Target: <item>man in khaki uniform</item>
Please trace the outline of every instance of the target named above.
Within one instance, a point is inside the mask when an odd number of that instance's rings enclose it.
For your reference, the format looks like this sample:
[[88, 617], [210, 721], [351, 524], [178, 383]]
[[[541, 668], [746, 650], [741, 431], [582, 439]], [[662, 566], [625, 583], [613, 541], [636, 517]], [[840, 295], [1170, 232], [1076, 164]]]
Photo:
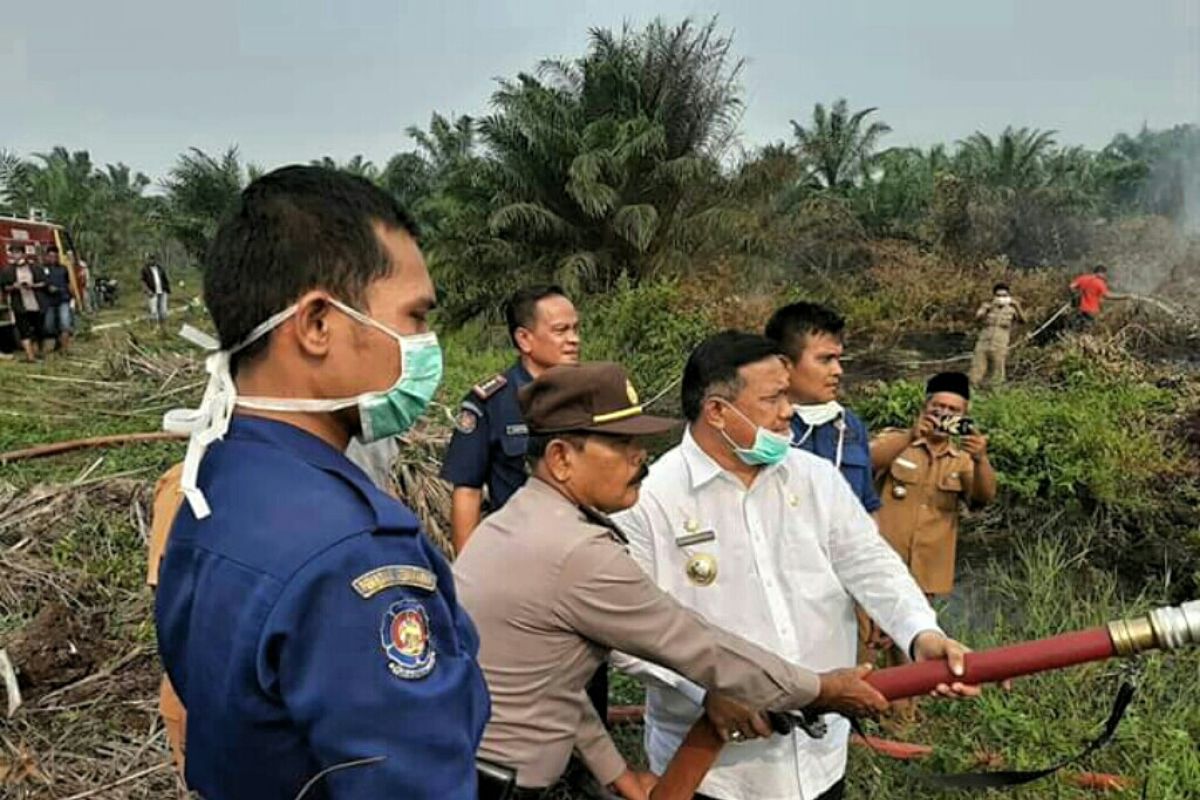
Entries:
[[770, 729], [758, 711], [810, 708], [856, 715], [880, 713], [887, 702], [863, 680], [867, 666], [816, 674], [716, 627], [660, 590], [625, 550], [624, 538], [605, 515], [633, 506], [646, 473], [647, 454], [638, 437], [667, 431], [673, 422], [644, 415], [624, 369], [614, 363], [552, 367], [519, 392], [522, 414], [530, 429], [528, 453], [533, 475], [502, 509], [483, 520], [453, 567], [459, 602], [469, 611], [481, 636], [480, 659], [492, 699], [492, 715], [479, 750], [480, 756], [517, 770], [518, 798], [540, 797], [562, 774], [574, 749], [598, 780], [625, 798], [646, 798], [654, 777], [630, 772], [585, 694], [586, 681], [613, 648], [664, 666], [708, 689], [703, 705], [720, 735], [734, 742], [769, 735]]
[[940, 373], [928, 381], [926, 392], [927, 399], [920, 418], [911, 430], [892, 428], [881, 431], [871, 444], [872, 462], [878, 477], [882, 506], [877, 517], [881, 533], [906, 562], [919, 586], [928, 595], [945, 595], [953, 589], [956, 546], [961, 504], [979, 508], [993, 501], [997, 490], [996, 476], [987, 456], [987, 437], [975, 431], [960, 437], [957, 443], [952, 436], [939, 430], [943, 418], [965, 416], [969, 410], [969, 378], [961, 373]]
[[[184, 498], [181, 487], [182, 462], [172, 467], [160, 477], [155, 486], [148, 549], [147, 585], [154, 589], [158, 587], [160, 563], [164, 554], [171, 527]], [[164, 673], [160, 690], [159, 708], [174, 761], [180, 775], [184, 774], [186, 742], [186, 711], [168, 678]]]
[[976, 319], [986, 321], [976, 343], [969, 374], [971, 385], [981, 386], [986, 382], [996, 386], [1006, 381], [1006, 368], [1011, 330], [1015, 323], [1025, 323], [1025, 315], [1020, 305], [1011, 295], [1008, 284], [998, 283], [994, 286], [992, 299], [980, 306], [976, 313]]

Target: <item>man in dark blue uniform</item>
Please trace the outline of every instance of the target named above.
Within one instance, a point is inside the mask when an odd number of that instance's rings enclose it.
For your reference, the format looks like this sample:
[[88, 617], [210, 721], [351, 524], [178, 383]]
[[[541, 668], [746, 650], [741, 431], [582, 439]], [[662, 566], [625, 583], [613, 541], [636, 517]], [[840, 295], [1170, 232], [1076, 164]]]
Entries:
[[791, 361], [789, 393], [795, 411], [792, 422], [792, 446], [806, 450], [833, 462], [839, 469], [868, 513], [875, 515], [881, 504], [874, 487], [867, 427], [853, 412], [838, 402], [843, 371], [840, 361], [843, 353], [844, 319], [831, 309], [810, 302], [797, 302], [778, 309], [767, 323], [765, 334], [787, 353]]
[[381, 491], [342, 453], [352, 435], [371, 442], [401, 433], [423, 412], [441, 377], [441, 352], [425, 321], [434, 304], [434, 291], [409, 218], [390, 197], [364, 180], [313, 167], [288, 167], [264, 176], [247, 187], [233, 216], [218, 231], [205, 262], [204, 295], [223, 349], [207, 361], [211, 379], [201, 409], [168, 415], [167, 427], [191, 432], [181, 483], [188, 502], [179, 512], [159, 575], [156, 609], [160, 653], [169, 676], [188, 710], [186, 779], [191, 789], [213, 800], [291, 800], [309, 786], [307, 797], [477, 800], [476, 751], [490, 707], [477, 659], [478, 639], [470, 619], [458, 605], [451, 573], [408, 509]]
[[517, 391], [553, 365], [578, 363], [580, 352], [579, 319], [575, 308], [559, 286], [531, 286], [516, 293], [505, 307], [508, 332], [520, 358], [511, 368], [474, 386], [464, 399], [456, 418], [456, 425], [440, 476], [452, 484], [452, 537], [456, 551], [460, 553], [483, 516], [483, 486], [487, 487], [488, 510], [497, 511], [527, 479], [525, 456], [528, 434], [517, 400]]

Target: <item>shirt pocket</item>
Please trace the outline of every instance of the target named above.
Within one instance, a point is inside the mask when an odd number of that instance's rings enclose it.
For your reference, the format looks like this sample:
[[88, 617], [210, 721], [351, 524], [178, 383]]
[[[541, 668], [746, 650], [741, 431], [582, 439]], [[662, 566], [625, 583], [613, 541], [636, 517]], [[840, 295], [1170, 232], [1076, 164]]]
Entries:
[[936, 501], [938, 509], [950, 511], [957, 509], [959, 500], [964, 491], [964, 483], [962, 474], [957, 471], [947, 471], [938, 479], [937, 486]]
[[889, 473], [894, 481], [900, 484], [909, 485], [917, 483], [920, 478], [920, 469], [915, 462], [909, 461], [902, 455], [893, 460], [889, 468]]
[[500, 438], [501, 449], [506, 456], [514, 458], [523, 458], [526, 454], [528, 443], [528, 435], [502, 434]]

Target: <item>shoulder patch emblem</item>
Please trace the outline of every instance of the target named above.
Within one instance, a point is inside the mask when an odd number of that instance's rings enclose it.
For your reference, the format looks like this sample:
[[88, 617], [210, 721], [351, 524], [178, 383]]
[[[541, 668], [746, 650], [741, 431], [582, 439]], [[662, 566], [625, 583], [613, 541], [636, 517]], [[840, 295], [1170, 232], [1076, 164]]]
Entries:
[[417, 679], [425, 677], [433, 670], [436, 660], [436, 654], [430, 640], [428, 618], [424, 606], [414, 600], [404, 600], [392, 604], [384, 615], [381, 627], [381, 644], [389, 660], [388, 668], [397, 677], [405, 679]]
[[502, 374], [496, 374], [487, 380], [475, 385], [472, 390], [477, 397], [482, 400], [487, 400], [505, 386], [508, 382], [507, 378]]
[[399, 586], [414, 588], [433, 593], [437, 586], [437, 578], [430, 570], [413, 565], [387, 565], [372, 570], [359, 576], [352, 581], [352, 587], [362, 598], [367, 599], [386, 589]]
[[473, 410], [469, 408], [463, 407], [459, 412], [455, 419], [455, 429], [459, 432], [465, 434], [470, 434], [475, 431], [478, 423], [478, 414]]

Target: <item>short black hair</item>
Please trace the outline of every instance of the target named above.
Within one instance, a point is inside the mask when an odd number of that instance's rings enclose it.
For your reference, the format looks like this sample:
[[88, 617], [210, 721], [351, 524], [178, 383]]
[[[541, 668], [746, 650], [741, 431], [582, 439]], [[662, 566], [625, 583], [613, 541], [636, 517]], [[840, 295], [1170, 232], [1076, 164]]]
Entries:
[[1007, 292], [1011, 291], [1009, 285], [1003, 282], [997, 282], [993, 287], [993, 295], [997, 292], [1002, 290]]
[[1102, 264], [1095, 265], [1094, 272], [1097, 273], [1104, 273], [1106, 274], [1108, 270], [1106, 266]]
[[734, 394], [742, 389], [738, 371], [743, 366], [759, 362], [770, 357], [787, 357], [779, 343], [763, 336], [739, 331], [729, 330], [708, 337], [695, 348], [687, 360], [682, 377], [681, 404], [683, 414], [690, 423], [698, 419], [703, 401], [715, 386], [725, 383]]
[[[414, 221], [392, 196], [364, 179], [331, 169], [299, 165], [280, 168], [253, 181], [242, 193], [231, 215], [221, 224], [209, 246], [204, 264], [203, 295], [223, 348], [235, 346], [266, 319], [288, 306], [305, 292], [320, 287], [351, 306], [361, 307], [368, 284], [389, 274], [392, 266], [388, 253], [373, 228], [376, 223], [417, 236]], [[237, 355], [249, 359], [265, 348], [265, 337]]]
[[822, 333], [841, 339], [845, 328], [845, 320], [834, 309], [815, 303], [801, 301], [784, 306], [774, 312], [765, 327], [765, 336], [780, 346], [789, 358], [798, 358], [803, 351], [808, 336]]
[[57, 246], [53, 245], [49, 245], [51, 246], [46, 247], [44, 251], [45, 254], [49, 254], [51, 253], [58, 254], [59, 250]]
[[554, 296], [559, 296], [569, 299], [564, 289], [560, 286], [552, 284], [539, 284], [526, 287], [519, 290], [510, 298], [505, 308], [505, 318], [510, 339], [515, 347], [516, 343], [515, 334], [517, 329], [523, 327], [529, 329], [535, 324], [537, 304], [543, 299]]

